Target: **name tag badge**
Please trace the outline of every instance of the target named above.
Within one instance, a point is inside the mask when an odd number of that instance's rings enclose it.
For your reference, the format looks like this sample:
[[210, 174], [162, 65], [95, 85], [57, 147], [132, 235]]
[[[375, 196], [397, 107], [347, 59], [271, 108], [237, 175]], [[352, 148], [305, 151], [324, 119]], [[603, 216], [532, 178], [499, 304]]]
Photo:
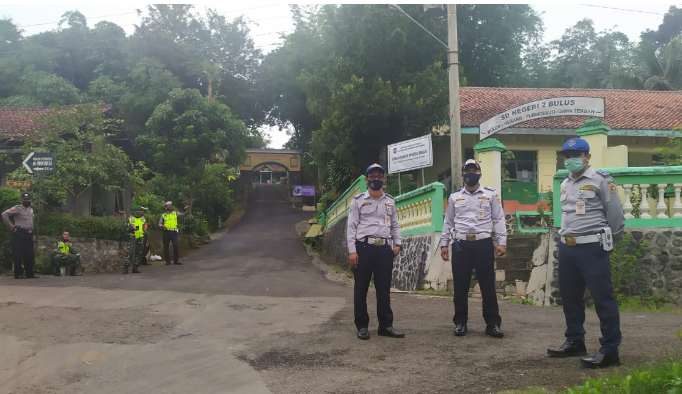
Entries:
[[478, 220], [483, 220], [484, 218], [484, 211], [482, 208], [477, 210], [477, 216]]
[[386, 226], [390, 226], [391, 224], [391, 217], [389, 215], [385, 215], [385, 220]]
[[584, 215], [586, 212], [586, 205], [584, 200], [578, 200], [576, 204], [576, 214], [580, 215]]

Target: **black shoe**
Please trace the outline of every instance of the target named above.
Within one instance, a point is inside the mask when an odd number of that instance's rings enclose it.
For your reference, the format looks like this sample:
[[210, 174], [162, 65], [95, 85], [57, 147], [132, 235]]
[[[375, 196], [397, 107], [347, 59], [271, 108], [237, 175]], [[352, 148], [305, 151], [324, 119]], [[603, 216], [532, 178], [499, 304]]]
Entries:
[[594, 356], [586, 357], [581, 357], [580, 360], [582, 365], [588, 368], [603, 368], [613, 366], [619, 366], [621, 365], [618, 353], [607, 354], [603, 353], [600, 349]]
[[128, 267], [126, 266], [124, 266], [122, 273], [123, 274], [128, 274]]
[[171, 265], [171, 263], [170, 262], [166, 262], [165, 265]]
[[31, 279], [36, 279], [40, 277], [36, 275], [31, 275], [33, 276], [26, 276], [26, 278]]
[[362, 328], [358, 330], [358, 332], [357, 337], [362, 340], [366, 340], [370, 339], [370, 335], [367, 328]]
[[392, 327], [388, 327], [386, 328], [379, 328], [378, 331], [378, 335], [381, 336], [386, 336], [394, 338], [404, 338], [406, 334], [399, 332]]
[[502, 338], [504, 335], [503, 331], [502, 331], [498, 325], [494, 325], [492, 326], [487, 326], [485, 331], [486, 335], [488, 335], [497, 338]]
[[138, 269], [138, 267], [136, 266], [134, 267], [133, 268], [132, 273], [141, 273]]
[[14, 277], [16, 278], [14, 279], [27, 279], [27, 277], [23, 275], [19, 275]]
[[587, 354], [586, 348], [584, 342], [580, 341], [575, 341], [571, 342], [567, 341], [558, 349], [547, 349], [547, 355], [551, 357], [559, 358], [563, 358], [577, 356], [586, 356]]
[[454, 331], [454, 335], [457, 336], [462, 336], [466, 335], [467, 331], [467, 325], [465, 324], [456, 324]]
[[181, 265], [183, 264], [179, 262], [175, 262], [172, 264], [177, 265]]

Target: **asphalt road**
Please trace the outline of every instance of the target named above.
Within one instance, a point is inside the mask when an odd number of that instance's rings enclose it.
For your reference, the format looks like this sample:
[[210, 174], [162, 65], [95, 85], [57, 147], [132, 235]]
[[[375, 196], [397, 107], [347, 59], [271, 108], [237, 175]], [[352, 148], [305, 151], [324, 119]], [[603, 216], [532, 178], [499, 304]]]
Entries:
[[[369, 296], [371, 341], [357, 341], [352, 320], [352, 288], [326, 280], [322, 272], [311, 263], [293, 227], [310, 216], [289, 206], [273, 184], [258, 187], [246, 214], [229, 232], [182, 261], [185, 265], [142, 267], [142, 275], [111, 274], [92, 277], [43, 277], [34, 281], [0, 278], [0, 393], [50, 394], [73, 393], [258, 393], [483, 393], [535, 385], [559, 389], [603, 373], [581, 369], [575, 359], [549, 360], [544, 356], [546, 347], [562, 343], [563, 317], [560, 309], [500, 303], [506, 337], [501, 340], [485, 337], [479, 300], [471, 299], [469, 335], [456, 339], [452, 334], [452, 301], [446, 298], [401, 294], [392, 294], [396, 327], [408, 335], [403, 340], [375, 336], [374, 297]], [[624, 313], [622, 317], [624, 340], [620, 353], [626, 368], [661, 359], [682, 348], [673, 333], [682, 327], [680, 315]], [[588, 350], [597, 350], [598, 322], [594, 312], [588, 312]]]

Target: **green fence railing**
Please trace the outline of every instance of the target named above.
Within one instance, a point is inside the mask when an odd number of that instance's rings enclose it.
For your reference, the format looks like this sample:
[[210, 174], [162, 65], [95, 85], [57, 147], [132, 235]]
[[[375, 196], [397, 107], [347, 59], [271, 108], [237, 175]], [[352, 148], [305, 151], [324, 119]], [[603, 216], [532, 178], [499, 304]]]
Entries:
[[[682, 204], [680, 195], [682, 188], [682, 166], [657, 166], [653, 167], [637, 167], [607, 168], [601, 169], [611, 174], [618, 186], [618, 192], [620, 193], [626, 220], [625, 227], [667, 227], [682, 228]], [[565, 170], [560, 170], [554, 175], [553, 206], [554, 227], [561, 227], [562, 211], [560, 200], [561, 183], [569, 172]], [[642, 200], [636, 206], [632, 205], [631, 198], [634, 194]]]

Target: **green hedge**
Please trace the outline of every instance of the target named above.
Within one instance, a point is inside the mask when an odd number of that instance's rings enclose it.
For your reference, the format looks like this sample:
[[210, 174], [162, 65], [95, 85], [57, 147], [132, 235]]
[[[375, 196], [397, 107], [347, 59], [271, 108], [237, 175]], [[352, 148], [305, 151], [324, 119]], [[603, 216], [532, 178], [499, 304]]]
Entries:
[[58, 236], [64, 231], [69, 231], [72, 237], [94, 238], [98, 239], [117, 240], [125, 240], [128, 236], [124, 229], [125, 225], [125, 219], [114, 217], [73, 216], [63, 213], [41, 212], [40, 221], [38, 230], [40, 235], [49, 235]]

